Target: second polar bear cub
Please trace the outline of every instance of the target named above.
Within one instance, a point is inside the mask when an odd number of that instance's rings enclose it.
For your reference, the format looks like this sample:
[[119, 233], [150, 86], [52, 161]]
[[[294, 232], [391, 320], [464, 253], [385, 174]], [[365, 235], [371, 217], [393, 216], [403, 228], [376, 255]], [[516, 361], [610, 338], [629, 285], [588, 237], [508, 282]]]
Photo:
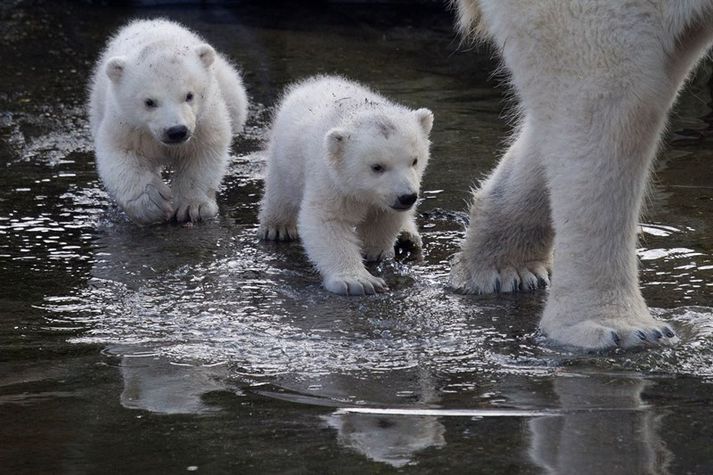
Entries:
[[265, 191], [259, 216], [261, 237], [270, 240], [290, 240], [300, 236], [308, 256], [322, 275], [324, 287], [331, 292], [348, 295], [371, 294], [388, 289], [384, 280], [373, 275], [365, 268], [363, 260], [374, 261], [393, 256], [395, 242], [401, 230], [407, 232], [416, 244], [420, 244], [414, 216], [422, 175], [429, 159], [429, 138], [434, 116], [429, 109], [412, 110], [393, 103], [357, 83], [338, 77], [318, 76], [290, 86], [276, 113], [269, 145]]
[[[121, 29], [109, 42], [97, 63], [91, 85], [89, 110], [91, 127], [95, 141], [97, 168], [102, 181], [110, 194], [135, 222], [146, 224], [174, 218], [178, 221], [196, 221], [215, 216], [218, 211], [214, 195], [225, 173], [232, 136], [242, 129], [247, 113], [247, 96], [239, 73], [205, 41], [179, 24], [161, 19], [134, 21]], [[162, 180], [161, 172], [165, 166], [174, 170], [170, 189]]]

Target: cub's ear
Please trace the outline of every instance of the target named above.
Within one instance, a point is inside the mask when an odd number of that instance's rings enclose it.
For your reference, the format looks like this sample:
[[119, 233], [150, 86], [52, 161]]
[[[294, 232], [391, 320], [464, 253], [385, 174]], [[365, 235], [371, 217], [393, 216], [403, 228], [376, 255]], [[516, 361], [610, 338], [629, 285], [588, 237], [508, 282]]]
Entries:
[[202, 44], [196, 48], [196, 52], [200, 60], [206, 68], [210, 67], [214, 62], [216, 57], [216, 53], [214, 49], [210, 45], [206, 44]]
[[114, 82], [118, 82], [124, 74], [126, 66], [126, 57], [113, 57], [107, 62], [106, 67], [106, 73], [109, 78]]
[[349, 140], [349, 134], [347, 130], [340, 128], [334, 128], [329, 130], [325, 138], [325, 144], [329, 160], [337, 161], [341, 156], [347, 140]]
[[430, 134], [433, 124], [434, 119], [433, 114], [428, 108], [422, 108], [415, 111], [414, 114], [418, 122], [427, 137]]

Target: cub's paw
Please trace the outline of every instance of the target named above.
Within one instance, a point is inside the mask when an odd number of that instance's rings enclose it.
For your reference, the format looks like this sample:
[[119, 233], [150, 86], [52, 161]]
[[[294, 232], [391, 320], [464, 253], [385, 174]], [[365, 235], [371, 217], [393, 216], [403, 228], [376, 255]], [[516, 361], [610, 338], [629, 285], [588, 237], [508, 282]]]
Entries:
[[399, 257], [412, 256], [418, 259], [422, 258], [423, 243], [419, 234], [406, 231], [402, 231], [398, 237], [394, 247], [395, 254]]
[[546, 261], [529, 261], [519, 265], [507, 265], [500, 268], [483, 264], [469, 259], [465, 259], [462, 252], [455, 256], [450, 275], [450, 284], [455, 290], [469, 294], [508, 293], [522, 291], [530, 291], [549, 286], [550, 263]]
[[261, 224], [258, 230], [258, 235], [260, 239], [274, 241], [292, 241], [298, 239], [298, 233], [296, 225], [265, 225]]
[[646, 316], [631, 320], [614, 318], [600, 320], [594, 319], [582, 321], [572, 324], [541, 323], [541, 330], [547, 339], [558, 345], [578, 347], [583, 349], [596, 350], [612, 349], [618, 347], [625, 348], [673, 345], [677, 343], [679, 339], [669, 324]]
[[393, 247], [389, 247], [385, 249], [381, 248], [373, 247], [367, 247], [363, 249], [363, 255], [366, 262], [378, 262], [389, 259], [393, 258], [395, 254], [395, 251]]
[[175, 218], [177, 222], [181, 223], [189, 221], [195, 223], [195, 222], [207, 220], [214, 217], [218, 214], [218, 207], [215, 200], [207, 196], [202, 196], [180, 197], [176, 200], [176, 207]]
[[367, 272], [356, 274], [346, 274], [328, 277], [324, 279], [323, 285], [330, 292], [342, 295], [372, 295], [378, 292], [384, 292], [388, 291], [388, 287], [383, 279], [373, 276]]
[[137, 196], [127, 201], [123, 207], [130, 218], [138, 224], [145, 225], [168, 221], [174, 213], [174, 209], [171, 202], [172, 198], [172, 194], [170, 188], [164, 183], [160, 179], [156, 179], [146, 185], [141, 193]]

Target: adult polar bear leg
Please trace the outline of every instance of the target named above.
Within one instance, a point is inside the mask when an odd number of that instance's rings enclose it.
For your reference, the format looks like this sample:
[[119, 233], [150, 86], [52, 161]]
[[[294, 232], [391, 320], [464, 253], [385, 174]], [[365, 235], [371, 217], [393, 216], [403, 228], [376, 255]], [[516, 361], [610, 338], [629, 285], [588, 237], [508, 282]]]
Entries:
[[[526, 72], [521, 69], [526, 62], [512, 54], [509, 61], [524, 105], [536, 123], [547, 174], [555, 232], [553, 282], [540, 325], [544, 333], [554, 342], [586, 348], [603, 348], [615, 346], [659, 345], [675, 343], [677, 338], [669, 326], [651, 317], [639, 288], [636, 248], [638, 222], [650, 168], [668, 112], [688, 72], [710, 41], [711, 27], [681, 31], [668, 39], [659, 24], [643, 22], [635, 11], [634, 18], [620, 18], [621, 24], [603, 17], [584, 18], [584, 24], [574, 25], [570, 31], [582, 32], [594, 22], [608, 22], [606, 28], [614, 31], [600, 43], [589, 44], [589, 55], [576, 51], [549, 52], [539, 46], [538, 52], [557, 60], [547, 73], [547, 59], [541, 57], [543, 70]], [[558, 44], [586, 44], [591, 38], [558, 37]], [[614, 33], [626, 28], [628, 36], [624, 42]], [[542, 89], [546, 83], [557, 86], [557, 91]], [[641, 14], [648, 13], [649, 4], [641, 3]], [[672, 51], [666, 51], [662, 44], [676, 45]], [[581, 76], [560, 72], [582, 70]], [[601, 60], [612, 61], [605, 69]], [[533, 72], [543, 75], [535, 79]]]
[[628, 347], [648, 343], [667, 343], [676, 338], [669, 327], [651, 317], [639, 289], [636, 249], [638, 219], [651, 161], [654, 156], [657, 136], [662, 126], [665, 108], [655, 103], [643, 103], [633, 93], [629, 98], [603, 90], [594, 100], [583, 99], [579, 105], [560, 104], [562, 116], [567, 116], [567, 125], [560, 121], [549, 122], [543, 116], [541, 126], [548, 141], [543, 141], [542, 148], [550, 191], [552, 214], [555, 228], [553, 281], [540, 327], [549, 338], [559, 343], [587, 348], [601, 348], [619, 345]]
[[638, 287], [637, 259], [635, 253], [637, 223], [649, 169], [666, 115], [684, 78], [711, 41], [711, 1], [689, 2], [640, 1], [623, 3], [571, 1], [565, 7], [558, 1], [523, 2], [511, 0], [459, 0], [461, 28], [473, 28], [476, 10], [480, 10], [480, 28], [486, 29], [501, 50], [532, 133], [534, 144], [544, 163], [555, 232], [553, 282], [540, 327], [554, 342], [588, 348], [672, 343], [677, 339], [669, 327], [651, 317]]
[[361, 253], [361, 244], [355, 230], [355, 223], [344, 219], [350, 213], [345, 213], [343, 209], [330, 209], [324, 199], [307, 189], [299, 213], [298, 226], [303, 245], [308, 255], [323, 277], [323, 286], [331, 292], [344, 295], [367, 295], [387, 290], [388, 288], [384, 280], [372, 275], [364, 266]]
[[470, 210], [470, 223], [460, 251], [454, 259], [450, 279], [451, 285], [458, 290], [468, 293], [484, 294], [496, 292], [514, 292], [520, 290], [530, 290], [549, 284], [549, 273], [551, 262], [553, 231], [551, 224], [548, 193], [544, 171], [534, 135], [535, 131], [530, 119], [526, 118], [523, 122], [516, 139], [502, 158], [497, 167], [474, 194]]

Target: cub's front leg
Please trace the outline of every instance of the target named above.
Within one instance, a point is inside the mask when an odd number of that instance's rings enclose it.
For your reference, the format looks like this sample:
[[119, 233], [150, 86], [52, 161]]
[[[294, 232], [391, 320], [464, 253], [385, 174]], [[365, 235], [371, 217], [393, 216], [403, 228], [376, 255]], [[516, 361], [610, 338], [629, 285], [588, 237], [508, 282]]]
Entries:
[[413, 211], [398, 212], [381, 210], [374, 210], [369, 213], [366, 218], [357, 228], [358, 232], [363, 244], [363, 256], [367, 262], [376, 262], [394, 257], [395, 251], [394, 247], [399, 234], [402, 233], [402, 239], [409, 242], [414, 248], [421, 250], [421, 239], [417, 230]]
[[355, 222], [349, 219], [348, 214], [331, 200], [322, 199], [308, 193], [303, 200], [298, 219], [298, 229], [305, 249], [310, 260], [318, 269], [323, 279], [323, 285], [328, 291], [343, 295], [368, 295], [389, 290], [384, 280], [370, 274], [364, 266], [361, 253], [361, 244], [355, 229]]
[[397, 239], [397, 243], [395, 247], [398, 248], [398, 254], [402, 255], [406, 253], [410, 253], [419, 259], [423, 258], [423, 244], [422, 239], [419, 233], [414, 211], [405, 221]]
[[159, 168], [146, 158], [140, 156], [134, 152], [109, 145], [105, 141], [97, 140], [97, 164], [98, 172], [108, 192], [133, 221], [142, 225], [146, 225], [166, 221], [170, 219], [174, 211], [171, 201], [172, 197], [171, 190], [162, 180]]
[[175, 198], [175, 217], [178, 222], [196, 222], [210, 219], [218, 214], [218, 208], [215, 195], [225, 173], [228, 159], [226, 150], [219, 148], [206, 148], [198, 154], [180, 158], [176, 167], [172, 187]]

